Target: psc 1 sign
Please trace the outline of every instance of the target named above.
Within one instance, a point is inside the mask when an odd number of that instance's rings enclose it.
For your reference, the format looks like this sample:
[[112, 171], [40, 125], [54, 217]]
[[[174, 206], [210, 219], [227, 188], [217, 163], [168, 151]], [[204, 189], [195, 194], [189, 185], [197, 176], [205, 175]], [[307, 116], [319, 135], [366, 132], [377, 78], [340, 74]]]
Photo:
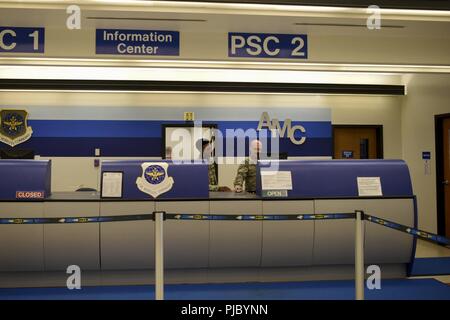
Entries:
[[0, 53], [7, 52], [35, 53], [44, 53], [45, 32], [45, 28], [35, 27], [8, 27], [0, 26]]
[[228, 33], [228, 57], [264, 58], [278, 58], [301, 59], [308, 59], [307, 44], [307, 34], [277, 34], [255, 33]]

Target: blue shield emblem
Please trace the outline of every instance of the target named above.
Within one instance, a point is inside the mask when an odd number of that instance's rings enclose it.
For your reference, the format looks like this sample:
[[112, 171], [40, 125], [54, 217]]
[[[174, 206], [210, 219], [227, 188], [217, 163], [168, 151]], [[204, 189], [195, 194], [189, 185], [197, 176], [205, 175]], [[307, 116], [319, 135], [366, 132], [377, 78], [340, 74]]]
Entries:
[[165, 178], [166, 174], [164, 168], [158, 165], [152, 165], [148, 167], [147, 167], [144, 172], [146, 181], [153, 185], [158, 184], [160, 184]]
[[145, 162], [141, 164], [142, 171], [142, 175], [136, 179], [137, 188], [141, 191], [150, 195], [154, 198], [158, 197], [159, 195], [171, 190], [174, 182], [173, 178], [169, 176], [167, 172], [169, 165], [168, 163], [160, 162]]
[[16, 145], [24, 142], [30, 138], [32, 134], [32, 128], [27, 126], [28, 112], [24, 110], [0, 110], [0, 141], [9, 145], [13, 147]]

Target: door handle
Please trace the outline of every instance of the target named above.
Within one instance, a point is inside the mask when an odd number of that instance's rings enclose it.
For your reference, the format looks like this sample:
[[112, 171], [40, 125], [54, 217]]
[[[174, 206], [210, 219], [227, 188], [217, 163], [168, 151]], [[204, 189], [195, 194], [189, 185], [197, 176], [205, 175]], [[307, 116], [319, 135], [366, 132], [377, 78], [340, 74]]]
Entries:
[[450, 185], [449, 184], [449, 180], [446, 180], [442, 181], [442, 185], [443, 184], [446, 186]]

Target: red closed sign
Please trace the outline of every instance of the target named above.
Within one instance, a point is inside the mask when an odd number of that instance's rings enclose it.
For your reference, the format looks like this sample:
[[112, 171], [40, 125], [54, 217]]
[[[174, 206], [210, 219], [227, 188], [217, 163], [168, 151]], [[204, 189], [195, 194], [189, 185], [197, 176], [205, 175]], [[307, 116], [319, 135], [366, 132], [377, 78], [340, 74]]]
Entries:
[[16, 199], [44, 199], [45, 196], [45, 192], [43, 191], [16, 191]]

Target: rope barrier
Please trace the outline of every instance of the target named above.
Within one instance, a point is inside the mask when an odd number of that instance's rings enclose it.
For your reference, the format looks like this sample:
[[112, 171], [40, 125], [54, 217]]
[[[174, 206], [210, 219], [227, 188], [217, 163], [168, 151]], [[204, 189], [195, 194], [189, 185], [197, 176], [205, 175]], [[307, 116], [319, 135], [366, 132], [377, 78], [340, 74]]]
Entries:
[[307, 214], [275, 215], [253, 215], [249, 214], [229, 215], [222, 215], [200, 214], [185, 214], [169, 213], [165, 213], [165, 219], [178, 220], [237, 220], [241, 221], [268, 220], [317, 220], [340, 219], [355, 219], [355, 213], [338, 213], [316, 214]]
[[[166, 213], [163, 211], [164, 219], [177, 220], [235, 220], [239, 221], [270, 220], [315, 220], [338, 219], [348, 219], [356, 217], [354, 213], [335, 213], [319, 214], [265, 215], [244, 214], [226, 215], [196, 214]], [[103, 216], [81, 217], [63, 217], [41, 218], [0, 218], [0, 224], [62, 224], [85, 223], [114, 222], [127, 221], [154, 220], [154, 213], [150, 214], [127, 215], [119, 216]]]
[[85, 223], [112, 222], [125, 221], [153, 220], [153, 214], [142, 214], [138, 215], [109, 216], [79, 217], [63, 217], [41, 218], [0, 218], [0, 224], [62, 224]]
[[[167, 213], [162, 211], [164, 220], [187, 220], [208, 221], [212, 220], [219, 221], [285, 221], [294, 220], [298, 221], [315, 220], [355, 219], [355, 213], [336, 213], [314, 214], [272, 214], [266, 215], [244, 214], [232, 214], [228, 215], [214, 214], [196, 214], [174, 213]], [[20, 224], [62, 224], [91, 223], [112, 222], [129, 221], [154, 220], [155, 212], [148, 214], [143, 214], [112, 216], [71, 217], [32, 218], [0, 218], [0, 225], [9, 224], [19, 225]], [[450, 245], [450, 239], [445, 237], [394, 222], [364, 213], [362, 219], [380, 225], [400, 231], [430, 242], [439, 243], [446, 245]]]
[[446, 245], [450, 245], [450, 239], [439, 235], [424, 231], [397, 223], [384, 219], [379, 218], [375, 216], [364, 214], [364, 220], [390, 228], [406, 233], [411, 235], [416, 236], [421, 239], [435, 243], [440, 243]]

